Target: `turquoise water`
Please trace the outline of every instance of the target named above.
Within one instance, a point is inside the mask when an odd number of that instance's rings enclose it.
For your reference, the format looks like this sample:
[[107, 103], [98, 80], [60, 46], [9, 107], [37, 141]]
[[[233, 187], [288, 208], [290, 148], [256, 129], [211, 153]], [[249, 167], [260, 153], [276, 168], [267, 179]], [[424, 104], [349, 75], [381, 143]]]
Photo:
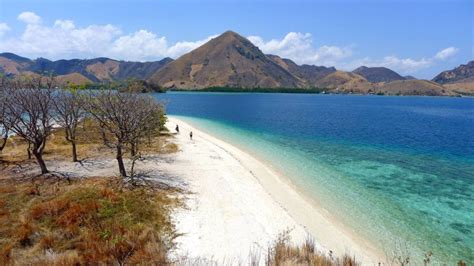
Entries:
[[424, 252], [433, 251], [435, 261], [453, 264], [461, 259], [470, 262], [474, 262], [474, 132], [474, 99], [413, 97], [338, 96], [275, 94], [174, 93], [156, 96], [168, 100], [168, 112], [249, 151], [268, 162], [275, 168], [287, 176], [308, 195], [328, 210], [340, 220], [389, 253], [407, 246], [411, 256], [421, 263]]

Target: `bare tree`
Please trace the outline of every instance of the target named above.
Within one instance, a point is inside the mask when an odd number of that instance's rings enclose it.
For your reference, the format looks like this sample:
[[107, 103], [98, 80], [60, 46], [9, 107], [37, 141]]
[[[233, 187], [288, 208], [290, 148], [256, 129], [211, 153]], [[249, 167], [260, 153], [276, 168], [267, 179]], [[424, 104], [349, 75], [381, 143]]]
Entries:
[[164, 121], [164, 110], [163, 106], [154, 99], [150, 97], [142, 97], [141, 101], [137, 104], [139, 109], [135, 115], [135, 120], [127, 141], [130, 146], [130, 154], [132, 157], [137, 156], [139, 150], [139, 146], [143, 140], [151, 138], [157, 134], [159, 134], [159, 130], [162, 128], [162, 124]]
[[9, 135], [10, 130], [10, 126], [8, 122], [10, 120], [5, 116], [7, 115], [6, 108], [5, 104], [7, 95], [6, 93], [8, 84], [8, 80], [4, 77], [0, 80], [0, 153], [2, 152], [5, 147], [6, 146]]
[[124, 153], [128, 146], [132, 146], [132, 154], [136, 155], [138, 151], [138, 145], [143, 138], [159, 129], [160, 125], [160, 119], [164, 112], [162, 106], [151, 97], [134, 93], [119, 93], [115, 91], [106, 90], [108, 91], [91, 92], [85, 101], [85, 106], [93, 118], [97, 120], [101, 127], [102, 131], [102, 136], [106, 145], [116, 150], [116, 157], [118, 164], [120, 174], [123, 178], [127, 176], [127, 172], [124, 165], [123, 158]]
[[18, 136], [26, 140], [29, 144], [31, 152], [35, 157], [43, 175], [49, 172], [43, 158], [43, 153], [47, 140], [51, 133], [52, 127], [53, 88], [55, 83], [53, 78], [31, 78], [29, 79], [18, 79], [10, 82], [7, 88], [5, 100], [4, 100], [7, 119], [12, 131]]
[[[0, 153], [2, 152], [6, 145], [8, 139], [9, 133], [10, 130], [8, 125], [4, 122], [5, 110], [4, 105], [0, 99]], [[2, 97], [1, 93], [0, 92], [0, 97]]]
[[77, 90], [70, 89], [72, 90], [60, 90], [55, 93], [54, 102], [53, 100], [55, 115], [55, 119], [58, 123], [65, 131], [65, 139], [71, 144], [72, 150], [72, 162], [78, 162], [77, 154], [76, 146], [77, 142], [76, 138], [77, 134], [76, 134], [78, 126], [81, 120], [85, 118], [87, 114], [82, 105], [83, 102], [80, 97]]

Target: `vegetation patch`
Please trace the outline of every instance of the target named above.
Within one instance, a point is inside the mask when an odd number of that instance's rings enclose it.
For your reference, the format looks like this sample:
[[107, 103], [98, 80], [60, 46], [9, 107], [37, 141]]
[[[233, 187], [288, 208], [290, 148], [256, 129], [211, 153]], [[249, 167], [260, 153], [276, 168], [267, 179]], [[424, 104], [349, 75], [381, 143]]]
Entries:
[[207, 87], [209, 88], [195, 89], [182, 89], [174, 88], [170, 90], [175, 91], [188, 91], [211, 92], [222, 92], [245, 93], [252, 92], [267, 93], [302, 93], [315, 94], [322, 93], [328, 90], [321, 88], [262, 88], [258, 87], [254, 88], [227, 87]]
[[[314, 239], [309, 237], [300, 245], [293, 245], [288, 231], [283, 231], [278, 237], [272, 245], [268, 248], [267, 255], [265, 259], [265, 265], [314, 265], [355, 266], [360, 264], [355, 258], [348, 255], [345, 255], [341, 257], [337, 257], [330, 255], [323, 254], [316, 249]], [[251, 259], [255, 262], [258, 262], [258, 256], [253, 255]]]
[[122, 179], [110, 178], [89, 178], [70, 182], [39, 179], [34, 182], [16, 182], [11, 179], [3, 179], [0, 189], [0, 261], [6, 264], [63, 265], [82, 264], [132, 264], [145, 261], [160, 265], [169, 263], [167, 254], [174, 247], [173, 240], [178, 236], [169, 217], [172, 209], [181, 205], [175, 190], [163, 190], [149, 187], [129, 188], [123, 186]]

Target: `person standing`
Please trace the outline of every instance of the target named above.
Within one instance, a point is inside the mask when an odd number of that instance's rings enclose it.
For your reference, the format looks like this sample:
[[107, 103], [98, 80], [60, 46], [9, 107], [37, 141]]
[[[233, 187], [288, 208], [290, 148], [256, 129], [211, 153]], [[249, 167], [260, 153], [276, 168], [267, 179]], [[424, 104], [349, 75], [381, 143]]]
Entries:
[[191, 130], [189, 134], [191, 141], [193, 137], [193, 132]]
[[179, 132], [179, 127], [180, 126], [176, 125], [175, 129], [178, 134]]

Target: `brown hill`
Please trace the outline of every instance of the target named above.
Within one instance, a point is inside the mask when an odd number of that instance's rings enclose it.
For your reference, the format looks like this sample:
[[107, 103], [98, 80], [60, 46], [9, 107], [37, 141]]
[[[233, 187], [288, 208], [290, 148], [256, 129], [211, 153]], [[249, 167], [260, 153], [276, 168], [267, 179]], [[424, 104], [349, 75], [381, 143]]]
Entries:
[[470, 82], [468, 81], [466, 82], [461, 82], [445, 84], [442, 86], [444, 87], [448, 90], [449, 90], [451, 94], [458, 95], [463, 95], [474, 96], [474, 82]]
[[56, 78], [59, 83], [64, 84], [76, 84], [80, 85], [85, 84], [91, 84], [93, 83], [91, 80], [79, 73], [70, 73], [72, 74], [60, 75], [56, 77]]
[[11, 53], [2, 53], [4, 54], [0, 54], [0, 73], [10, 73], [16, 75], [18, 74], [31, 63], [31, 60], [16, 55]]
[[405, 80], [406, 78], [400, 75], [394, 71], [390, 69], [383, 67], [370, 67], [362, 66], [358, 68], [352, 71], [352, 72], [360, 75], [367, 79], [370, 82], [378, 83], [379, 82], [388, 82], [398, 80]]
[[305, 64], [301, 65], [297, 65], [296, 63], [289, 59], [285, 59], [275, 55], [267, 55], [270, 59], [291, 73], [298, 78], [308, 86], [311, 87], [315, 87], [317, 81], [327, 75], [336, 71], [335, 67], [329, 67], [310, 65]]
[[444, 71], [439, 74], [435, 77], [434, 77], [432, 81], [442, 84], [457, 83], [461, 83], [474, 82], [474, 61], [470, 61], [465, 65], [461, 65], [451, 70]]
[[115, 81], [125, 80], [130, 78], [147, 79], [163, 66], [173, 60], [168, 57], [159, 61], [147, 62], [138, 62], [122, 61], [106, 58], [59, 60], [53, 61], [43, 58], [32, 60], [10, 53], [0, 53], [0, 73], [14, 76], [23, 74], [30, 75], [33, 73], [40, 75], [57, 75], [59, 79], [79, 84]]
[[245, 38], [232, 31], [228, 31], [168, 64], [152, 76], [151, 81], [155, 82], [165, 87], [170, 88], [192, 89], [218, 86], [225, 87], [254, 88], [291, 88], [306, 87], [304, 81], [295, 76], [261, 52], [258, 48]]
[[102, 61], [95, 62], [97, 63], [90, 64], [86, 66], [86, 71], [91, 74], [95, 76], [98, 80], [103, 81], [112, 81], [114, 76], [118, 73], [120, 66], [120, 62], [118, 61], [107, 59], [107, 60], [100, 62]]
[[78, 84], [117, 81], [133, 78], [144, 79], [167, 88], [192, 89], [199, 89], [213, 87], [255, 88], [320, 88], [329, 92], [344, 93], [380, 93], [392, 95], [474, 95], [474, 60], [453, 70], [443, 72], [433, 79], [443, 85], [434, 82], [423, 80], [412, 80], [412, 77], [403, 77], [387, 68], [371, 67], [361, 67], [351, 72], [339, 71], [332, 67], [308, 65], [299, 65], [291, 60], [274, 55], [266, 55], [257, 47], [245, 38], [232, 31], [228, 31], [174, 61], [169, 58], [153, 62], [133, 62], [121, 61], [105, 58], [61, 60], [53, 61], [42, 58], [32, 60], [9, 53], [0, 53], [0, 72], [9, 75], [33, 75], [56, 74], [61, 81]]
[[336, 71], [331, 73], [316, 81], [316, 86], [322, 88], [326, 88], [333, 91], [337, 92], [348, 93], [367, 93], [373, 90], [374, 85], [361, 76], [350, 72]]
[[380, 83], [374, 92], [380, 92], [387, 95], [426, 95], [431, 96], [454, 95], [450, 91], [439, 84], [431, 81], [423, 80], [401, 80], [397, 81], [393, 81], [388, 83]]

